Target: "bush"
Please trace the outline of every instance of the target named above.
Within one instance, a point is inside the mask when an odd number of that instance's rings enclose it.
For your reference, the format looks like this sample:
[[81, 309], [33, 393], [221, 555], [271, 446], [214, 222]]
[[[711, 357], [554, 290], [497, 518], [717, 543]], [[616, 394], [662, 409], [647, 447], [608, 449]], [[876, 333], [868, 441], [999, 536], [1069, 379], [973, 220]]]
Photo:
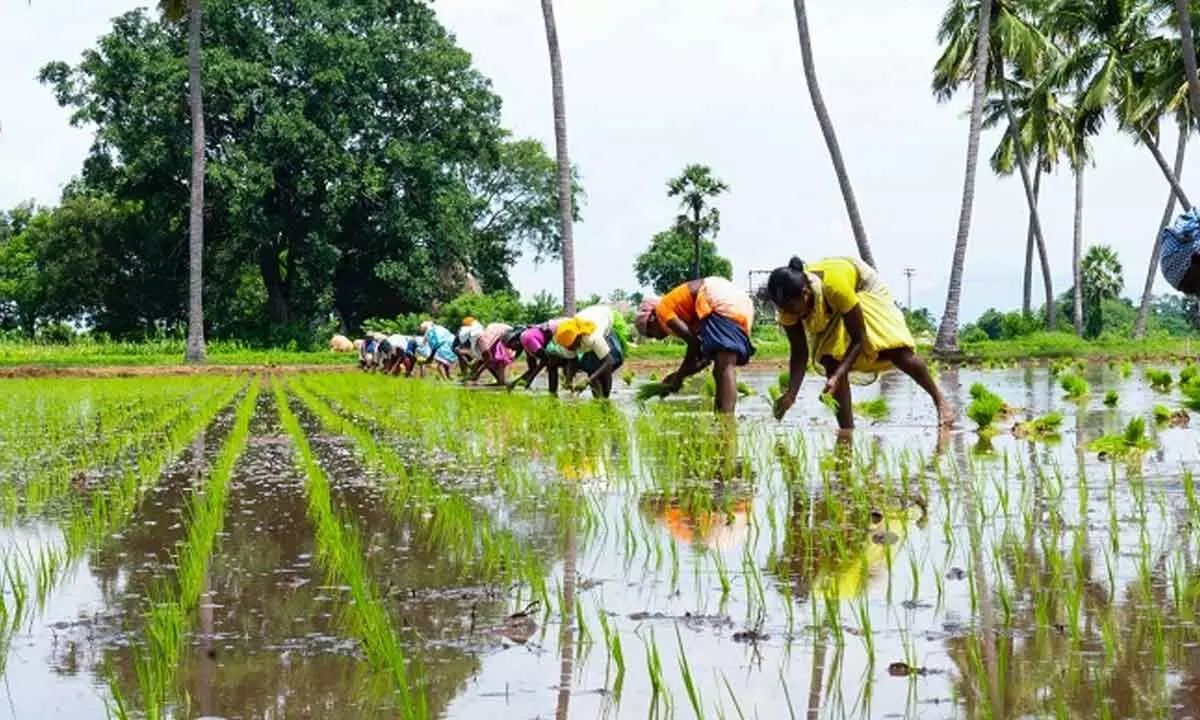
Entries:
[[66, 323], [58, 322], [48, 324], [39, 329], [37, 333], [37, 337], [38, 341], [46, 344], [59, 345], [71, 345], [76, 339], [77, 333], [73, 327]]

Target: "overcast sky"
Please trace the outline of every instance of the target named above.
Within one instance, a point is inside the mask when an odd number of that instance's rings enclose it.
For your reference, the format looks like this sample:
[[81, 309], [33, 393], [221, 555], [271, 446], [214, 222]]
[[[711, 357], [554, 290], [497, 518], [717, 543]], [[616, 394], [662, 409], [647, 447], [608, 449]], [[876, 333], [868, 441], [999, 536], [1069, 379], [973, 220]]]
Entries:
[[[806, 259], [855, 252], [846, 214], [803, 80], [792, 5], [785, 0], [556, 0], [564, 65], [571, 159], [581, 170], [588, 199], [575, 233], [580, 294], [634, 288], [633, 262], [654, 233], [670, 224], [676, 208], [665, 195], [665, 182], [689, 162], [707, 163], [732, 189], [718, 204], [723, 215], [719, 249], [733, 260], [736, 279], [744, 284], [748, 271], [775, 267], [795, 253]], [[930, 69], [938, 53], [935, 32], [945, 1], [814, 0], [808, 4], [818, 71], [881, 272], [903, 302], [905, 265], [915, 267], [914, 304], [941, 314], [959, 210], [966, 144], [969, 91], [940, 106], [929, 92]], [[78, 172], [90, 142], [90, 130], [70, 128], [67, 114], [34, 78], [39, 67], [50, 60], [74, 61], [109, 28], [112, 17], [142, 4], [125, 0], [37, 0], [32, 4], [11, 0], [0, 3], [0, 208], [31, 198], [53, 204], [65, 182]], [[518, 135], [542, 139], [553, 154], [553, 130], [548, 61], [540, 4], [532, 0], [438, 0], [437, 13], [503, 98], [505, 124]], [[1168, 189], [1148, 152], [1112, 130], [1095, 141], [1096, 164], [1086, 177], [1085, 244], [1108, 243], [1117, 249], [1126, 269], [1126, 294], [1138, 295]], [[966, 268], [962, 318], [972, 319], [988, 306], [1019, 307], [1027, 214], [1019, 178], [998, 179], [982, 164]], [[1072, 180], [1064, 172], [1045, 183], [1042, 207], [1056, 294], [1070, 286]], [[521, 263], [512, 276], [525, 296], [544, 289], [561, 293], [560, 268]], [[984, 136], [983, 162], [998, 138]], [[1193, 159], [1185, 171], [1185, 182], [1198, 171]]]

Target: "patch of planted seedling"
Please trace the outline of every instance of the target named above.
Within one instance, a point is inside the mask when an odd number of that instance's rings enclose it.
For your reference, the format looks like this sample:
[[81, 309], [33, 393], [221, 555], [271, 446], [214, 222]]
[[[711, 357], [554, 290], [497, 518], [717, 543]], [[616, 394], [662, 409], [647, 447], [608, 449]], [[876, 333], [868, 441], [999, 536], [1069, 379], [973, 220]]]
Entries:
[[[343, 716], [459, 717], [622, 714], [703, 717], [919, 716], [945, 702], [947, 714], [974, 717], [1155, 717], [1169, 715], [1182, 702], [1174, 689], [1199, 638], [1193, 552], [1200, 508], [1192, 477], [1178, 470], [1197, 461], [1197, 448], [1166, 428], [1187, 424], [1188, 413], [1144, 401], [1177, 385], [1186, 404], [1200, 397], [1195, 369], [1103, 372], [1064, 361], [1048, 368], [942, 369], [941, 381], [971, 426], [939, 436], [925, 397], [902, 379], [869, 391], [852, 409], [870, 421], [850, 436], [812, 419], [830, 399], [815, 378], [801, 390], [797, 411], [778, 423], [763, 400], [741, 404], [736, 422], [710, 412], [711, 379], [697, 376], [672, 402], [638, 403], [660, 395], [643, 383], [607, 402], [354, 373], [91, 381], [13, 381], [0, 425], [0, 516], [12, 538], [0, 555], [0, 649], [29, 668], [41, 662], [14, 639], [69, 631], [77, 582], [95, 582], [104, 626], [73, 636], [115, 716], [234, 715], [237, 697], [301, 698]], [[286, 484], [301, 520], [286, 540], [305, 567], [277, 568], [268, 548], [240, 530], [276, 511], [276, 497], [245, 497], [272, 482]], [[255, 604], [301, 627], [322, 627], [271, 644], [257, 635], [281, 620], [206, 601], [210, 590], [250, 582], [256, 573], [290, 578]], [[195, 480], [164, 492], [164, 479], [202, 433], [209, 439]], [[743, 395], [753, 385], [777, 401], [791, 378], [744, 375]], [[15, 699], [72, 681], [48, 667], [43, 685], [13, 688]], [[1088, 376], [1110, 410], [1087, 411]], [[248, 472], [267, 473], [261, 485], [237, 486]], [[102, 575], [107, 558], [121, 558], [120, 572]], [[917, 418], [918, 429], [892, 422], [900, 416]], [[200, 637], [218, 654], [206, 663]], [[321, 684], [319, 701], [303, 694]]]

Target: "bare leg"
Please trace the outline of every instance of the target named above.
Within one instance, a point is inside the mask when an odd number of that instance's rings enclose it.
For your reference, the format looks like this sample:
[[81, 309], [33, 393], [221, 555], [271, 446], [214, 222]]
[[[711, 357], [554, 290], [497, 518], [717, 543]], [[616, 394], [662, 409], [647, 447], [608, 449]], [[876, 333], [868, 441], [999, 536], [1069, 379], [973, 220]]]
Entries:
[[[848, 379], [843, 378], [834, 394], [834, 398], [838, 403], [837, 418], [840, 430], [853, 430], [854, 422], [851, 391]], [[836, 373], [838, 362], [827, 356], [821, 359], [821, 364], [825, 368], [827, 378], [832, 376]]]
[[737, 398], [736, 367], [737, 355], [731, 352], [717, 352], [714, 360], [713, 371], [716, 390], [715, 411], [721, 414], [732, 414], [735, 410]]
[[553, 395], [557, 396], [558, 392], [560, 371], [560, 367], [557, 363], [552, 365], [548, 365], [548, 380], [549, 392]]
[[881, 352], [880, 357], [888, 361], [911, 378], [923, 389], [929, 394], [934, 403], [938, 414], [940, 427], [949, 427], [954, 423], [955, 415], [953, 410], [946, 401], [940, 389], [930, 374], [927, 365], [909, 348], [900, 348]]

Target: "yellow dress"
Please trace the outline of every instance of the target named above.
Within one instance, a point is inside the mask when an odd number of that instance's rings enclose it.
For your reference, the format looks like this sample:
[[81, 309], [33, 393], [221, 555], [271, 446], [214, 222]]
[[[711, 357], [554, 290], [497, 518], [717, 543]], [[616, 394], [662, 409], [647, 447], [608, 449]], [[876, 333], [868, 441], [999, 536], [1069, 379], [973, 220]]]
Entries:
[[915, 348], [915, 342], [901, 310], [894, 302], [890, 291], [872, 268], [856, 258], [837, 257], [824, 259], [806, 266], [809, 281], [815, 292], [814, 310], [806, 317], [780, 311], [777, 316], [781, 326], [790, 327], [802, 322], [807, 337], [810, 360], [815, 368], [820, 369], [819, 361], [826, 356], [839, 360], [845, 356], [851, 342], [842, 317], [856, 306], [861, 307], [865, 328], [864, 348], [850, 370], [859, 373], [871, 374], [893, 369], [892, 363], [879, 358], [879, 352], [899, 348]]

